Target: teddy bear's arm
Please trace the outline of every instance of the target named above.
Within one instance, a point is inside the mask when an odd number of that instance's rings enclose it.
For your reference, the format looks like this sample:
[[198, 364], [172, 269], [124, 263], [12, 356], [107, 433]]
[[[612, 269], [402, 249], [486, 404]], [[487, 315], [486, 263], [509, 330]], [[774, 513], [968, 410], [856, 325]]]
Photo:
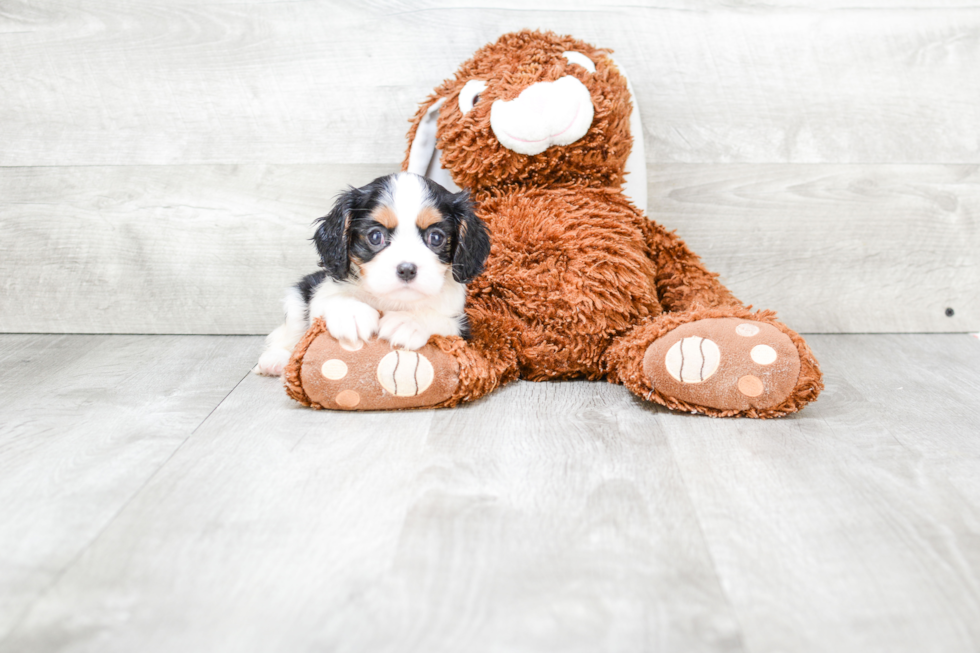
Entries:
[[660, 301], [665, 310], [674, 313], [690, 310], [695, 307], [709, 308], [723, 306], [744, 306], [718, 279], [718, 275], [707, 270], [701, 261], [675, 233], [669, 232], [656, 222], [648, 219], [643, 225], [643, 230], [656, 271], [655, 280]]

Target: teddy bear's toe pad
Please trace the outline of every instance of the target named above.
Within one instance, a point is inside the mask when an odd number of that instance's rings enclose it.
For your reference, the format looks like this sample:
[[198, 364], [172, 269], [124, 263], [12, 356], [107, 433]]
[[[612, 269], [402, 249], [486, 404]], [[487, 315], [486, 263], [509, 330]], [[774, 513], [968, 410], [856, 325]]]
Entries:
[[458, 384], [459, 368], [456, 360], [430, 343], [416, 351], [395, 349], [385, 340], [373, 340], [356, 349], [344, 346], [328, 334], [324, 333], [317, 337], [308, 348], [303, 359], [300, 375], [304, 391], [313, 403], [324, 408], [339, 410], [386, 410], [423, 407], [437, 404], [451, 397]]
[[778, 405], [790, 395], [799, 378], [800, 362], [798, 351], [788, 336], [770, 324], [735, 318], [712, 318], [681, 325], [649, 346], [644, 357], [643, 368], [654, 389], [664, 396], [672, 397], [690, 404], [725, 410], [741, 410], [770, 408]]

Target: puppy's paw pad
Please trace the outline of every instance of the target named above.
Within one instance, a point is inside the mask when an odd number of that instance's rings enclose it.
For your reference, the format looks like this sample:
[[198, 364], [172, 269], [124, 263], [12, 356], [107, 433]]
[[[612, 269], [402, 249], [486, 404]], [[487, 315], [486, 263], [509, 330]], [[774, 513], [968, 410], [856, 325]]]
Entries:
[[690, 404], [725, 410], [765, 409], [779, 405], [790, 395], [799, 377], [800, 369], [799, 353], [789, 336], [770, 324], [737, 318], [709, 318], [681, 325], [649, 346], [644, 356], [643, 369], [656, 390], [663, 396], [672, 397]]

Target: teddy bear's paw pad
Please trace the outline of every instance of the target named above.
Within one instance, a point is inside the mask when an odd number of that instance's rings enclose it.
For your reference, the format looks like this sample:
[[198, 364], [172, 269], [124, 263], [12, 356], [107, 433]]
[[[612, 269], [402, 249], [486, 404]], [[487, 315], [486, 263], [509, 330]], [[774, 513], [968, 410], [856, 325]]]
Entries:
[[327, 334], [322, 334], [312, 342], [303, 359], [300, 375], [304, 391], [313, 402], [325, 408], [339, 410], [386, 410], [423, 407], [437, 404], [451, 397], [459, 383], [459, 368], [456, 360], [430, 343], [415, 351], [395, 349], [387, 341], [375, 339], [356, 349], [343, 344]]
[[799, 353], [789, 337], [771, 324], [736, 318], [710, 318], [681, 325], [649, 346], [644, 356], [643, 369], [654, 388], [663, 396], [672, 397], [690, 404], [725, 410], [765, 409], [779, 405], [789, 396], [798, 381], [800, 370]]

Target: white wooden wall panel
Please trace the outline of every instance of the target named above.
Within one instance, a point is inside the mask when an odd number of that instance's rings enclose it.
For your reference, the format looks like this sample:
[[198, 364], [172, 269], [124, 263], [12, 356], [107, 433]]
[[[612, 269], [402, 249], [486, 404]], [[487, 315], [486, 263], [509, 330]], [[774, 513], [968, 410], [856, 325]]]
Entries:
[[743, 302], [778, 311], [784, 321], [802, 331], [830, 333], [964, 331], [980, 329], [980, 166], [892, 165], [689, 165], [663, 164], [649, 169], [649, 215], [678, 232]]
[[816, 0], [784, 7], [739, 3], [653, 3], [655, 7], [583, 4], [564, 10], [557, 5], [470, 3], [442, 6], [406, 2], [180, 3], [113, 1], [79, 4], [51, 1], [5, 5], [0, 53], [0, 120], [5, 133], [0, 165], [180, 164], [201, 163], [396, 163], [403, 157], [406, 121], [422, 98], [476, 49], [504, 32], [526, 27], [551, 28], [612, 48], [633, 78], [646, 128], [646, 153], [653, 162], [720, 162], [945, 163], [980, 162], [980, 77], [977, 73], [980, 8], [914, 3], [892, 8], [827, 8]]
[[[8, 202], [0, 228], [0, 243], [14, 243], [0, 260], [0, 331], [198, 333], [265, 333], [279, 324], [284, 287], [317, 268], [310, 221], [325, 213], [344, 183], [360, 184], [391, 170], [378, 166], [231, 166], [0, 168], [0, 195]], [[778, 311], [789, 324], [803, 332], [948, 331], [980, 330], [980, 170], [977, 166], [719, 165], [664, 164], [649, 169], [649, 215], [680, 234], [745, 302]]]
[[0, 259], [0, 332], [124, 333], [266, 333], [281, 321], [284, 290], [305, 274], [319, 269], [311, 241], [313, 219], [326, 214], [344, 183], [360, 185], [391, 169], [366, 166], [112, 166], [56, 168], [0, 168], [0, 195], [8, 203], [0, 227], [0, 243], [14, 243]]
[[548, 27], [612, 48], [633, 77], [645, 123], [652, 216], [680, 232], [744, 301], [777, 310], [800, 331], [978, 331], [980, 108], [980, 7], [965, 1], [818, 0], [597, 2], [429, 1], [312, 2], [136, 1], [85, 2], [4, 2], [0, 19], [0, 331], [183, 333], [258, 333], [276, 324], [282, 287], [313, 267], [308, 222], [325, 211], [338, 189], [395, 169], [402, 158], [407, 121], [418, 102], [476, 48], [510, 29]]

